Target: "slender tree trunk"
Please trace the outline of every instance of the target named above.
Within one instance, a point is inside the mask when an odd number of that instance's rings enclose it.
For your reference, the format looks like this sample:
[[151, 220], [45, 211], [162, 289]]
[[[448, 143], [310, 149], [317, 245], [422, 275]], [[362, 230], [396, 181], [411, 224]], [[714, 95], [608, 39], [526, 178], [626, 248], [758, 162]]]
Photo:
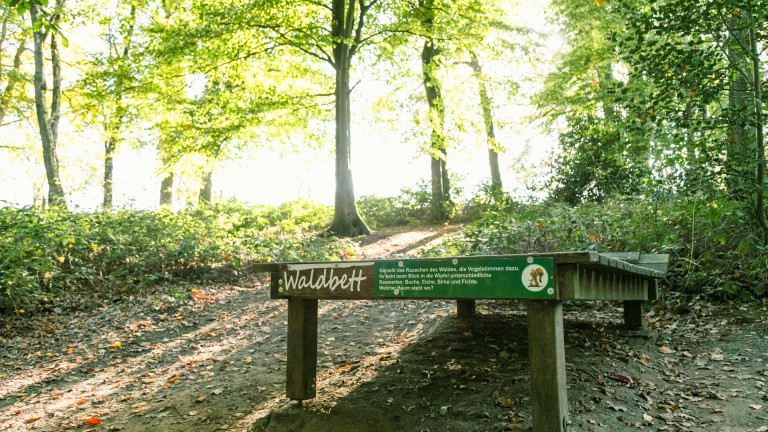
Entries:
[[26, 49], [26, 38], [22, 37], [16, 50], [14, 57], [11, 73], [3, 71], [8, 77], [8, 82], [0, 100], [0, 124], [1, 126], [9, 108], [15, 87], [19, 80], [19, 72], [23, 53]]
[[105, 140], [104, 147], [105, 152], [104, 159], [103, 199], [102, 208], [107, 211], [111, 210], [113, 207], [113, 187], [114, 155], [116, 147], [116, 140], [113, 135]]
[[742, 29], [744, 25], [741, 19], [731, 23], [737, 30], [729, 36], [727, 46], [727, 55], [732, 65], [728, 93], [729, 110], [733, 113], [727, 130], [728, 146], [726, 150], [725, 171], [725, 185], [733, 196], [750, 196], [749, 179], [755, 171], [755, 165], [751, 152], [751, 141], [747, 118], [748, 116], [749, 77], [745, 76], [741, 71], [746, 69], [749, 62], [749, 56], [745, 49], [748, 44], [749, 33]]
[[334, 41], [333, 53], [336, 76], [335, 91], [336, 140], [336, 185], [334, 215], [329, 231], [339, 236], [350, 237], [370, 233], [370, 229], [363, 220], [356, 207], [351, 166], [351, 141], [350, 126], [351, 118], [349, 74], [353, 52], [349, 41], [352, 36], [355, 14], [355, 0], [333, 0], [332, 11], [332, 37]]
[[172, 205], [173, 197], [174, 175], [170, 170], [166, 175], [161, 181], [160, 196], [160, 207], [169, 207]]
[[159, 150], [161, 163], [164, 170], [164, 176], [161, 181], [159, 200], [160, 207], [170, 208], [172, 204], [173, 200], [174, 178], [174, 174], [171, 168], [171, 160], [166, 154], [162, 140], [159, 145]]
[[502, 190], [502, 182], [500, 173], [499, 162], [498, 144], [495, 137], [495, 131], [491, 105], [491, 100], [487, 88], [487, 84], [480, 64], [474, 52], [471, 52], [471, 57], [470, 66], [473, 70], [477, 82], [486, 134], [491, 180], [491, 187], [495, 190]]
[[[53, 90], [50, 115], [46, 107], [45, 93], [47, 88], [45, 83], [43, 49], [46, 35], [41, 31], [35, 31], [33, 35], [34, 45], [34, 62], [35, 66], [34, 81], [35, 106], [43, 151], [43, 156], [48, 184], [48, 199], [49, 205], [66, 207], [65, 195], [59, 173], [59, 165], [57, 153], [57, 129], [60, 112], [61, 90], [61, 76], [60, 61], [55, 33], [51, 33], [51, 42], [50, 46], [53, 77]], [[33, 28], [38, 19], [38, 11], [36, 5], [31, 5], [30, 14]], [[63, 5], [63, 0], [56, 3], [59, 8]]]
[[212, 205], [213, 203], [212, 197], [213, 185], [213, 168], [207, 170], [203, 173], [201, 187], [199, 193], [199, 203], [205, 205]]
[[762, 87], [760, 56], [757, 45], [756, 32], [753, 25], [749, 30], [750, 48], [750, 55], [752, 60], [754, 107], [755, 113], [756, 135], [756, 160], [757, 164], [756, 175], [756, 216], [758, 224], [762, 230], [762, 239], [764, 244], [768, 243], [768, 225], [766, 222], [764, 197], [765, 185], [765, 169], [766, 161], [763, 124]]
[[[437, 67], [435, 59], [438, 53], [436, 42], [429, 36], [425, 39], [421, 55], [423, 84], [429, 109], [431, 171], [431, 190], [432, 194], [431, 201], [431, 216], [434, 221], [443, 222], [449, 219], [450, 195], [449, 178], [446, 165], [447, 153], [444, 130], [445, 109], [438, 80], [435, 73]], [[434, 12], [433, 5], [431, 1], [422, 2], [423, 22], [426, 28], [431, 29], [434, 19]]]
[[113, 207], [113, 182], [114, 166], [113, 161], [116, 150], [120, 140], [120, 132], [126, 117], [127, 110], [123, 101], [125, 81], [128, 76], [125, 63], [128, 59], [130, 45], [135, 28], [136, 5], [134, 4], [130, 9], [127, 32], [123, 37], [124, 45], [122, 53], [119, 58], [120, 62], [119, 66], [121, 70], [118, 74], [115, 85], [115, 105], [114, 118], [107, 122], [106, 129], [109, 135], [105, 141], [103, 192], [103, 203], [102, 208], [110, 211]]

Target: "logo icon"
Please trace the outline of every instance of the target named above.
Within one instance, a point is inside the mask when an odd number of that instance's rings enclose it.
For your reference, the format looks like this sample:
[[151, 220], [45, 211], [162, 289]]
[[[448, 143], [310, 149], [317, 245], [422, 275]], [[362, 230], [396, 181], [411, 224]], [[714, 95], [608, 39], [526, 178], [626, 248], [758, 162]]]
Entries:
[[536, 292], [543, 290], [548, 285], [548, 272], [541, 266], [533, 263], [525, 268], [522, 273], [522, 281], [524, 285], [529, 291]]

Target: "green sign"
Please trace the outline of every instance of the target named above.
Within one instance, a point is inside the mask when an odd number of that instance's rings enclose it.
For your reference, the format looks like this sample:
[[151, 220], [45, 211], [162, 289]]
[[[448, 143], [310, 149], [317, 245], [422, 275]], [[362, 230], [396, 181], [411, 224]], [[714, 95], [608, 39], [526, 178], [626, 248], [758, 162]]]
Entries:
[[533, 258], [466, 257], [431, 260], [407, 260], [374, 262], [374, 297], [401, 298], [517, 298], [550, 299], [556, 298], [554, 278], [554, 260], [550, 258]]

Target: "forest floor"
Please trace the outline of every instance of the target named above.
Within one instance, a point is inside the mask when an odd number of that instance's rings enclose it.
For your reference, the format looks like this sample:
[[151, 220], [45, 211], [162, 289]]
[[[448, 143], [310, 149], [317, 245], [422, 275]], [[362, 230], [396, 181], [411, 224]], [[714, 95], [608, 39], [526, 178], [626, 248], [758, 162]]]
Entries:
[[[69, 299], [46, 305], [47, 313], [0, 319], [0, 431], [108, 430], [113, 431], [331, 431], [335, 432], [454, 431], [530, 430], [528, 346], [524, 303], [508, 301], [478, 302], [478, 316], [464, 321], [455, 317], [455, 301], [392, 301], [320, 302], [317, 398], [299, 405], [284, 398], [287, 302], [269, 299], [268, 279], [255, 274], [237, 285], [211, 284], [169, 287], [120, 300]], [[623, 330], [620, 305], [602, 302], [570, 304], [565, 306], [565, 332], [570, 431], [617, 431], [641, 429], [664, 431], [768, 431], [768, 314], [766, 304], [711, 304], [702, 300], [668, 295], [665, 301], [649, 312], [645, 331]], [[382, 231], [361, 240], [365, 258], [405, 256], [455, 231], [456, 227]]]

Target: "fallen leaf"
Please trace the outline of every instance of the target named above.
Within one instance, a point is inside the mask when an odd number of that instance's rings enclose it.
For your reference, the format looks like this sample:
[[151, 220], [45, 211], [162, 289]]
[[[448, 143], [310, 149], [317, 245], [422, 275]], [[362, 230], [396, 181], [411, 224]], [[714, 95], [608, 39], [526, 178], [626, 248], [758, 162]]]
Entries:
[[606, 403], [610, 409], [612, 409], [616, 411], [626, 412], [629, 410], [625, 407], [620, 405], [616, 405], [614, 404], [610, 401], [606, 401]]
[[33, 416], [35, 417], [30, 417], [25, 420], [25, 422], [30, 423], [38, 420], [42, 418], [42, 416]]
[[252, 363], [253, 360], [252, 357], [246, 357], [244, 360], [244, 362], [250, 364], [248, 363]]
[[666, 346], [663, 346], [658, 348], [658, 352], [664, 354], [670, 354], [675, 352], [676, 351]]
[[177, 375], [171, 376], [173, 377], [168, 378], [167, 382], [172, 383], [178, 380], [179, 376]]
[[197, 403], [201, 403], [205, 401], [206, 400], [206, 396], [205, 395], [201, 395], [197, 397], [195, 401]]
[[630, 377], [622, 375], [610, 373], [608, 373], [607, 375], [606, 373], [606, 378], [626, 384], [630, 384], [634, 383], [633, 379]]
[[196, 416], [198, 413], [198, 411], [190, 411], [188, 414], [191, 416]]
[[93, 426], [97, 425], [101, 423], [101, 420], [93, 416], [85, 420], [85, 423], [89, 425]]
[[648, 424], [652, 424], [654, 420], [653, 417], [645, 413], [643, 413], [643, 421]]
[[752, 404], [748, 405], [753, 409], [758, 410], [762, 409], [763, 406], [759, 404]]
[[121, 348], [121, 342], [117, 341], [119, 342], [116, 342], [110, 345], [110, 347], [115, 348]]

